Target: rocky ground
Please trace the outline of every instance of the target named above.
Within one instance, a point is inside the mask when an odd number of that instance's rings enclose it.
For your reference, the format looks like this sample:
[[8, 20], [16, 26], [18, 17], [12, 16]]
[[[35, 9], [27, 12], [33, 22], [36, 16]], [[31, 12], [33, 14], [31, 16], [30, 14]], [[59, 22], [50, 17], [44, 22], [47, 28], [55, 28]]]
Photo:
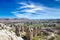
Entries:
[[12, 25], [12, 27], [9, 23], [9, 25], [1, 23], [0, 24], [0, 40], [60, 40], [60, 28], [48, 27], [41, 28], [39, 27], [33, 27], [29, 26], [31, 27], [25, 26], [23, 25], [22, 27], [19, 23], [19, 25], [15, 24], [17, 25]]

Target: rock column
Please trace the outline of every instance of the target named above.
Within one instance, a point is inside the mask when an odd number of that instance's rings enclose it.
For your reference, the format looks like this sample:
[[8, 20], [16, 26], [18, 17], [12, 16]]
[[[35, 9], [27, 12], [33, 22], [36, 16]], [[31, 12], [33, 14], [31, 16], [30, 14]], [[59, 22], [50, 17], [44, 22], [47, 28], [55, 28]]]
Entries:
[[15, 32], [17, 36], [20, 36], [20, 31], [18, 26], [15, 26], [15, 30], [16, 28]]
[[26, 36], [27, 34], [27, 40], [32, 40], [33, 36], [33, 29], [31, 28], [27, 28]]

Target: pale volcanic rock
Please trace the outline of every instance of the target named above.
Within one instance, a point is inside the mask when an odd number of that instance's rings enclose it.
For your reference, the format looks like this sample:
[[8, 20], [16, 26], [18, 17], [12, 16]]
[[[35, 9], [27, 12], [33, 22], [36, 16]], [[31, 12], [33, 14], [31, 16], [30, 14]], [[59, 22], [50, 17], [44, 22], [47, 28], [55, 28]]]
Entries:
[[9, 32], [8, 30], [3, 29], [1, 30], [0, 31], [0, 40], [24, 40], [20, 37], [17, 37], [13, 31]]

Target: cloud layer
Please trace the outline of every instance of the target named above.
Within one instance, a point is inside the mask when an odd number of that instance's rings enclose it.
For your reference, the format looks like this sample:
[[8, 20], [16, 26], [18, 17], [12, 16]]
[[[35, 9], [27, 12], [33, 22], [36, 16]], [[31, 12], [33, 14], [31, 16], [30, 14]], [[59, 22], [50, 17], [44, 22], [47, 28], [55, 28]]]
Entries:
[[36, 3], [30, 2], [29, 3], [25, 2], [24, 2], [17, 3], [20, 5], [19, 8], [17, 8], [17, 10], [12, 12], [16, 17], [20, 18], [24, 18], [35, 19], [53, 19], [60, 18], [60, 9], [56, 9], [47, 7], [42, 5], [43, 4], [39, 4], [37, 5]]

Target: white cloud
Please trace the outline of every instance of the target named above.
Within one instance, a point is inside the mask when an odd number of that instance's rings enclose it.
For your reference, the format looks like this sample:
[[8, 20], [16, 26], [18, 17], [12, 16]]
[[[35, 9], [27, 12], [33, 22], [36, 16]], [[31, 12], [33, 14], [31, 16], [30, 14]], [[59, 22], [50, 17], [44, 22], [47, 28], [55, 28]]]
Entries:
[[[22, 3], [18, 3], [23, 6], [20, 6], [15, 12], [11, 12], [17, 17], [21, 18], [25, 18], [35, 19], [40, 18], [57, 18], [57, 16], [56, 16], [57, 14], [59, 19], [60, 11], [59, 12], [60, 9], [55, 9], [46, 7], [41, 5], [36, 5], [35, 3], [31, 3], [29, 4], [24, 2], [20, 2]], [[23, 13], [24, 11], [24, 15]], [[33, 15], [33, 13], [34, 13], [34, 14]], [[37, 14], [37, 15], [36, 16], [36, 14]]]
[[16, 12], [12, 12], [16, 17], [21, 18], [30, 18], [31, 16], [30, 12], [28, 15], [28, 13], [22, 14]]
[[33, 4], [28, 4], [24, 2], [18, 3], [23, 6], [20, 7], [20, 9], [25, 8], [35, 8], [35, 5]]
[[60, 0], [54, 0], [56, 1], [60, 1]]
[[60, 3], [60, 0], [54, 0], [59, 3]]

